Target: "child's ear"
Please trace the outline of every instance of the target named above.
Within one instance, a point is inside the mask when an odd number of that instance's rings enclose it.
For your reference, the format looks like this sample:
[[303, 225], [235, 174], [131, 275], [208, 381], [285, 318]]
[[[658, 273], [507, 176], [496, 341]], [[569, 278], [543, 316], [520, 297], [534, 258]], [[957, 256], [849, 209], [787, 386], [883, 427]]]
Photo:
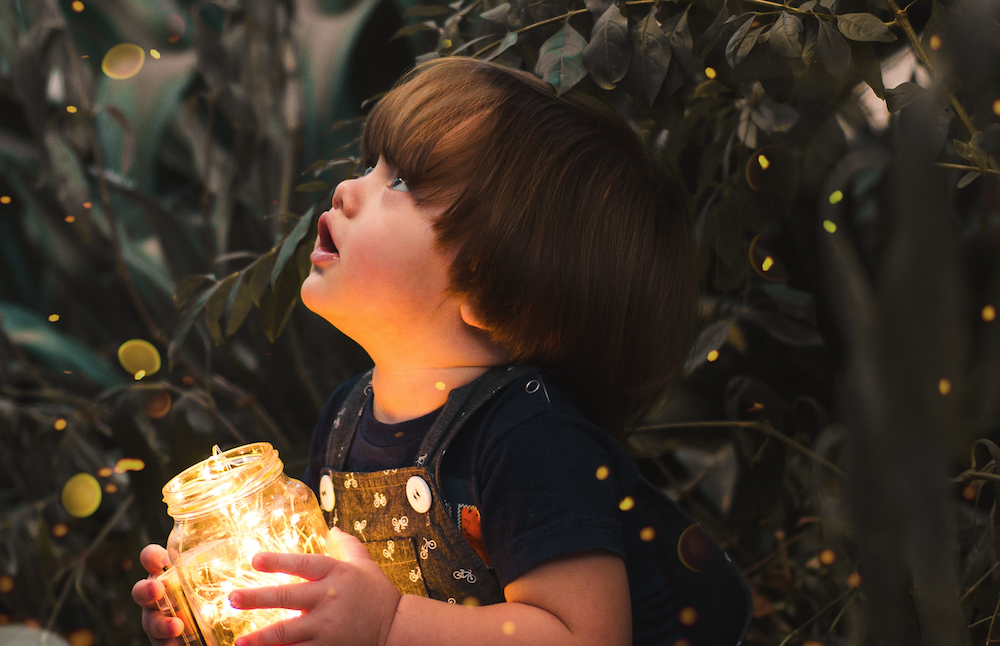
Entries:
[[472, 310], [472, 308], [468, 301], [463, 301], [460, 306], [460, 311], [462, 319], [469, 326], [488, 331], [488, 329], [480, 320]]

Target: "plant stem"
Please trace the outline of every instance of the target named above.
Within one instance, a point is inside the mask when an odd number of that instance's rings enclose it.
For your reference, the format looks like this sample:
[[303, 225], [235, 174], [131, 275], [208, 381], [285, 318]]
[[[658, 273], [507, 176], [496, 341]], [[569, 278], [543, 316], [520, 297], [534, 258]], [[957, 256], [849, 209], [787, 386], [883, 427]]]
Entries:
[[985, 170], [971, 165], [948, 163], [944, 162], [937, 162], [936, 165], [943, 168], [959, 170], [973, 171], [985, 174], [1000, 176], [1000, 171], [989, 169]]
[[963, 601], [963, 600], [983, 583], [1000, 565], [1000, 561], [997, 561], [987, 572], [960, 597], [959, 602]]
[[630, 435], [652, 431], [693, 428], [744, 428], [758, 431], [785, 444], [816, 461], [835, 473], [844, 476], [843, 470], [815, 452], [781, 433], [768, 424], [750, 421], [701, 421], [699, 422], [676, 423], [641, 427], [628, 430]]
[[834, 607], [847, 596], [852, 594], [856, 594], [856, 590], [852, 589], [849, 589], [840, 596], [818, 612], [811, 618], [787, 636], [778, 646], [784, 646], [792, 639], [797, 636], [817, 619]]
[[956, 483], [957, 483], [978, 481], [976, 480], [995, 482], [1000, 482], [1000, 474], [989, 473], [970, 469], [963, 472], [958, 476], [950, 481]]

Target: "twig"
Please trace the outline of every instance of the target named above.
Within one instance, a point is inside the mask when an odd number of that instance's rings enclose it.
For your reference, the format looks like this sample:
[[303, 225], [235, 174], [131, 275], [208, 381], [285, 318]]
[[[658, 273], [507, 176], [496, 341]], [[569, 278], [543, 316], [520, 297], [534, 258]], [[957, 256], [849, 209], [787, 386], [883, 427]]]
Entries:
[[970, 165], [941, 162], [936, 162], [937, 166], [944, 168], [959, 170], [973, 171], [985, 174], [1000, 176], [1000, 171], [992, 169], [983, 169]]
[[963, 600], [983, 583], [1000, 565], [1000, 560], [997, 563], [993, 565], [987, 573], [986, 573], [974, 584], [960, 597], [959, 602], [963, 601]]
[[815, 452], [781, 433], [768, 424], [751, 421], [702, 421], [698, 422], [675, 423], [647, 426], [629, 429], [629, 435], [654, 431], [693, 428], [744, 428], [758, 431], [783, 443], [816, 461], [838, 475], [844, 476], [843, 470]]
[[996, 618], [999, 613], [1000, 615], [1000, 596], [998, 596], [997, 606], [993, 615], [992, 615], [987, 635], [986, 642], [987, 646], [992, 640], [992, 634]]
[[837, 615], [831, 624], [828, 630], [827, 629], [828, 634], [832, 634], [836, 626], [851, 604], [857, 596], [857, 590], [854, 590], [854, 594], [848, 601]]
[[970, 469], [963, 472], [958, 476], [950, 480], [950, 482], [957, 483], [970, 482], [979, 480], [983, 481], [1000, 482], [1000, 474], [988, 473]]
[[849, 589], [840, 596], [822, 609], [798, 628], [788, 635], [778, 646], [784, 646], [792, 639], [797, 636], [816, 620], [827, 612], [849, 595], [857, 593], [855, 589]]
[[81, 576], [87, 559], [96, 548], [103, 541], [118, 522], [134, 501], [134, 494], [130, 494], [123, 502], [87, 548], [76, 559], [75, 571], [66, 583], [46, 623], [46, 629], [51, 630], [70, 590], [74, 585], [77, 578]]
[[780, 541], [778, 547], [764, 558], [742, 572], [743, 576], [747, 577], [761, 567], [766, 564], [779, 554], [782, 548], [787, 549], [787, 547], [793, 544], [802, 538], [806, 534], [798, 534], [786, 540]]

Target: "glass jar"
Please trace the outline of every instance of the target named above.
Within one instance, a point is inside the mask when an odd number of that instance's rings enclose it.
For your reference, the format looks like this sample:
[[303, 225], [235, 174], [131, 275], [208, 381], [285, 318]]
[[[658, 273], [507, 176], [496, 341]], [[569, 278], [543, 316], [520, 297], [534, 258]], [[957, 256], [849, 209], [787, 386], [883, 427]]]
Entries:
[[251, 565], [251, 558], [258, 552], [310, 553], [326, 554], [327, 527], [314, 494], [304, 483], [284, 476], [282, 463], [270, 443], [260, 442], [222, 452], [216, 446], [211, 457], [187, 469], [169, 481], [162, 489], [169, 515], [176, 521], [167, 541], [167, 550], [172, 565], [159, 577], [168, 590], [160, 609], [185, 621], [183, 642], [208, 646], [231, 646], [236, 638], [278, 621], [300, 615], [300, 611], [283, 609], [238, 610], [229, 605], [228, 596], [233, 589], [278, 585], [302, 581], [299, 577], [280, 573], [258, 573]]

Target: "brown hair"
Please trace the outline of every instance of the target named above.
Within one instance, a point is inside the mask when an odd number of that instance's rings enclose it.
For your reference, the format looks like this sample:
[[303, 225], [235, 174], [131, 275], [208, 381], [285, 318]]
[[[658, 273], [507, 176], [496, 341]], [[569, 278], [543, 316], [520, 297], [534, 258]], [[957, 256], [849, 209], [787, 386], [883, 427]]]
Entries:
[[529, 74], [479, 60], [451, 57], [417, 67], [372, 109], [362, 137], [362, 155], [368, 164], [382, 156], [404, 178], [418, 200], [451, 204], [435, 224], [438, 244], [457, 253], [450, 269], [452, 293], [464, 295], [478, 318], [515, 361], [554, 371], [590, 418], [619, 435], [626, 418], [651, 403], [684, 359], [692, 326], [696, 291], [692, 246], [685, 203], [678, 186], [650, 157], [633, 131], [613, 110], [594, 99], [573, 92], [558, 98], [547, 84]]

